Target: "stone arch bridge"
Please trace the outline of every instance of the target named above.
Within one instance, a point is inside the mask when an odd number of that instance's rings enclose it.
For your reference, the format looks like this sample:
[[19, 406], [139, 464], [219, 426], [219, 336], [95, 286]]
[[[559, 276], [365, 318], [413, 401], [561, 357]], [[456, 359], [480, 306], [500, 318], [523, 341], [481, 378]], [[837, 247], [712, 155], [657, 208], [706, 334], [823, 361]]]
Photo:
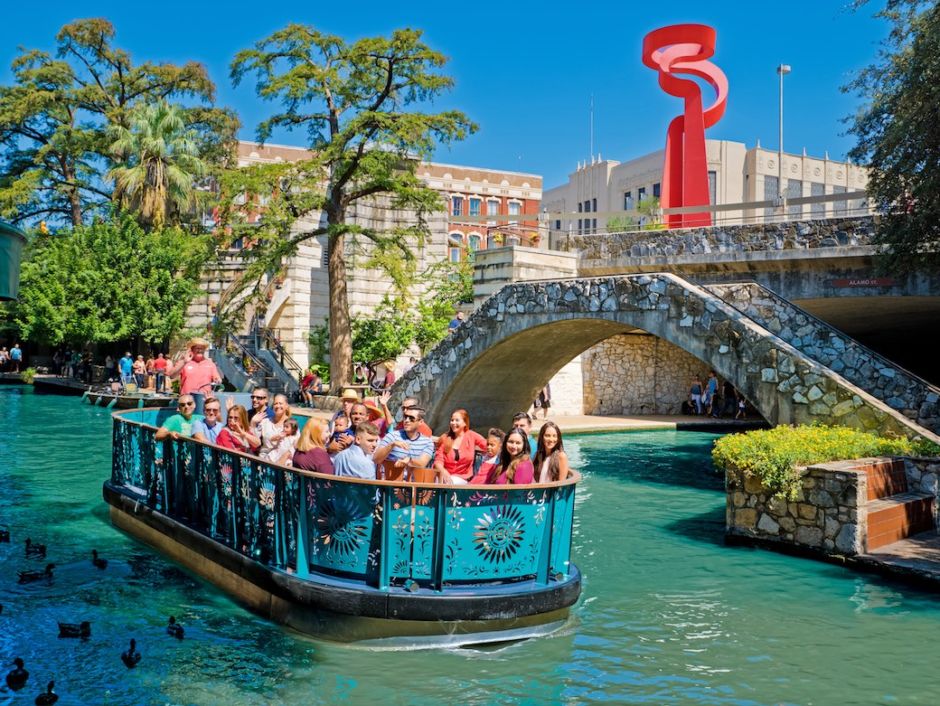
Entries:
[[[471, 317], [397, 382], [393, 390], [394, 403], [409, 395], [418, 398], [428, 409], [429, 422], [434, 429], [444, 428], [453, 408], [467, 408], [475, 427], [508, 426], [514, 412], [528, 408], [538, 391], [561, 367], [588, 348], [613, 335], [642, 330], [678, 346], [716, 370], [722, 378], [730, 380], [770, 423], [834, 423], [884, 433], [940, 439], [924, 425], [918, 410], [893, 408], [860, 387], [873, 388], [863, 380], [852, 382], [800, 350], [718, 295], [672, 274], [657, 273], [507, 284], [483, 303]], [[936, 391], [918, 391], [936, 405]]]

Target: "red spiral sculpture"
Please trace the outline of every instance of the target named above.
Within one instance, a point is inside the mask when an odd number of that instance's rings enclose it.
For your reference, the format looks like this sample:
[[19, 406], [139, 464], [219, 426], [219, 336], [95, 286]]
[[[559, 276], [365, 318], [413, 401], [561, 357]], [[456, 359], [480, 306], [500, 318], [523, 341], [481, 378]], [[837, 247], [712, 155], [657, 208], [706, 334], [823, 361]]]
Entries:
[[[684, 99], [684, 113], [671, 121], [668, 127], [661, 198], [662, 209], [709, 204], [708, 174], [704, 130], [717, 123], [724, 113], [728, 91], [728, 80], [719, 68], [707, 60], [715, 54], [716, 30], [709, 26], [697, 24], [681, 24], [660, 28], [646, 35], [643, 42], [642, 59], [645, 66], [658, 71], [660, 87], [667, 93]], [[707, 212], [666, 215], [666, 224], [670, 227], [682, 227], [711, 225], [711, 215]], [[703, 108], [702, 90], [694, 80], [679, 78], [677, 74], [688, 74], [703, 79], [716, 90], [716, 99], [707, 109]]]

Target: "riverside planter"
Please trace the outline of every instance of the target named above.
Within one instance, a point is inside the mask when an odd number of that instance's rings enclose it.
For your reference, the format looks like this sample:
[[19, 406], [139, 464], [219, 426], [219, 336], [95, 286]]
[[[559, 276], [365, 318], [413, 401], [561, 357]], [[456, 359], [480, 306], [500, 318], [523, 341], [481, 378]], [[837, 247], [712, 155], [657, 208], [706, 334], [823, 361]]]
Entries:
[[750, 540], [754, 543], [788, 545], [825, 554], [853, 555], [865, 551], [866, 503], [859, 504], [858, 498], [867, 498], [868, 477], [865, 467], [891, 459], [860, 459], [851, 461], [837, 461], [798, 469], [799, 486], [793, 498], [778, 497], [763, 486], [759, 478], [747, 475], [739, 468], [729, 468], [726, 472], [726, 533], [731, 538]]
[[26, 237], [20, 230], [7, 223], [0, 221], [0, 300], [15, 300], [18, 294], [20, 275], [20, 270], [23, 248], [26, 242]]

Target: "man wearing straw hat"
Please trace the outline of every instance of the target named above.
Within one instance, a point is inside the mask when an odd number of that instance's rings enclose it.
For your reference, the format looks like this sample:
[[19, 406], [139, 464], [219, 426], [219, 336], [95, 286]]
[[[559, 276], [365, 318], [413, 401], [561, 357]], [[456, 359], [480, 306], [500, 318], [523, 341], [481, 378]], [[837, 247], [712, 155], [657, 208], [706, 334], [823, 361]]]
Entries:
[[222, 377], [219, 373], [213, 361], [204, 355], [210, 344], [203, 338], [197, 337], [190, 340], [187, 344], [187, 352], [180, 360], [175, 360], [173, 365], [167, 372], [168, 378], [180, 377], [180, 395], [192, 394], [196, 405], [195, 413], [202, 414], [206, 395], [212, 391], [213, 383], [222, 383]]

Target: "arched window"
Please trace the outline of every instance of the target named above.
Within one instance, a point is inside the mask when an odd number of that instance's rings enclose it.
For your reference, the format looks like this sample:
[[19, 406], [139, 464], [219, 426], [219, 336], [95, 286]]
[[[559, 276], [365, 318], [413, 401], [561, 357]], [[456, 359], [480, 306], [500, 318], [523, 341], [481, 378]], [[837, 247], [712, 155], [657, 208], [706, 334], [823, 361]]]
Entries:
[[463, 234], [460, 232], [453, 232], [448, 235], [448, 251], [450, 262], [459, 262], [461, 259], [461, 254], [464, 248]]
[[468, 237], [468, 247], [471, 252], [479, 250], [482, 242], [482, 238], [479, 234], [471, 233]]

